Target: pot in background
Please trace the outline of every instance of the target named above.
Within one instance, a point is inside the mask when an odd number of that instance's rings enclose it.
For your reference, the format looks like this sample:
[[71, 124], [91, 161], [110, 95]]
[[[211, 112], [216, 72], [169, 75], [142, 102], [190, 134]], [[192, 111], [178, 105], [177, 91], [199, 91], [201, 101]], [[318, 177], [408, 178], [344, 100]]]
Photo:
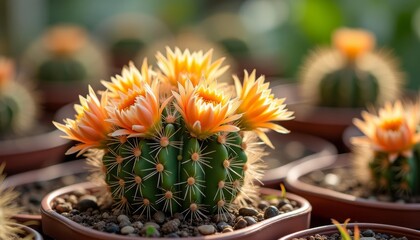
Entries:
[[309, 201], [313, 207], [311, 224], [315, 226], [329, 222], [331, 218], [336, 219], [345, 219], [349, 218], [353, 221], [362, 222], [372, 222], [406, 227], [411, 228], [420, 229], [420, 222], [417, 220], [420, 215], [420, 203], [402, 203], [384, 202], [362, 198], [325, 188], [303, 182], [300, 178], [312, 172], [338, 168], [342, 168], [351, 170], [351, 154], [338, 154], [340, 155], [320, 156], [314, 157], [309, 160], [299, 164], [290, 169], [286, 179], [286, 189], [303, 197]]
[[[407, 239], [414, 240], [420, 240], [420, 231], [412, 229], [390, 225], [370, 223], [350, 223], [347, 225], [347, 229], [353, 230], [356, 225], [358, 226], [361, 231], [369, 229], [374, 231], [376, 233], [383, 233], [388, 235], [392, 235], [395, 237], [401, 237], [405, 236]], [[337, 227], [334, 225], [329, 225], [320, 227], [308, 229], [290, 234], [279, 239], [280, 240], [289, 240], [301, 238], [308, 238], [309, 236], [313, 236], [317, 234], [322, 235], [330, 235], [338, 233]]]
[[[37, 170], [28, 171], [11, 176], [7, 178], [4, 183], [6, 188], [15, 188], [29, 184], [33, 183], [51, 181], [57, 179], [61, 177], [68, 177], [73, 175], [76, 177], [77, 174], [87, 173], [87, 165], [85, 159], [58, 164]], [[32, 228], [41, 231], [41, 214], [20, 213], [12, 217], [18, 223], [24, 223]], [[74, 179], [80, 182], [86, 181], [86, 179]], [[51, 189], [51, 191], [56, 189], [60, 187], [58, 185], [55, 189]], [[43, 199], [39, 199], [40, 201]]]

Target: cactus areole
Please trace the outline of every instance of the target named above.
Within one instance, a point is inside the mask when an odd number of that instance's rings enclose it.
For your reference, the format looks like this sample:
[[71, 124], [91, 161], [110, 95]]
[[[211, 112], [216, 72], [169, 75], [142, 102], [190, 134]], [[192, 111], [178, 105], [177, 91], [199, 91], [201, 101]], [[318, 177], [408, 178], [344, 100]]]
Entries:
[[157, 65], [159, 69], [155, 71], [144, 61], [140, 71], [131, 63], [123, 69], [122, 74], [103, 82], [106, 91], [99, 92], [100, 97], [91, 89], [87, 98], [81, 97], [80, 105], [75, 106], [77, 114], [75, 119], [65, 119], [64, 124], [54, 123], [68, 138], [78, 142], [67, 153], [94, 151], [104, 154], [94, 156], [102, 161], [97, 171], [102, 171], [103, 178], [112, 196], [115, 208], [119, 208], [129, 213], [145, 215], [149, 218], [156, 211], [162, 211], [170, 215], [179, 212], [191, 220], [204, 218], [208, 215], [227, 212], [255, 196], [257, 188], [253, 183], [262, 176], [261, 157], [265, 154], [258, 139], [270, 146], [273, 146], [265, 133], [269, 129], [282, 133], [289, 132], [273, 121], [292, 120], [292, 112], [287, 111], [284, 99], [275, 98], [263, 76], [256, 78], [255, 69], [250, 75], [246, 70], [242, 85], [238, 77], [234, 76], [236, 92], [226, 83], [218, 83], [217, 78], [221, 76], [227, 68], [222, 66], [223, 58], [212, 62], [212, 50], [205, 53], [201, 51], [193, 52], [167, 49], [167, 56], [157, 53]]

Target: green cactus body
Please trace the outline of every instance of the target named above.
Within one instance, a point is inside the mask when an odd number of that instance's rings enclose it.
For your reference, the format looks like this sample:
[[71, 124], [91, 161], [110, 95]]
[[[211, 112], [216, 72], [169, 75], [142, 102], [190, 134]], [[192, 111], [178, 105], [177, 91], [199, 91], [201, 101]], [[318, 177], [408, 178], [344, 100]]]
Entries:
[[41, 64], [38, 70], [37, 77], [40, 80], [46, 82], [69, 82], [82, 81], [87, 78], [87, 71], [79, 61], [66, 57], [56, 57]]
[[0, 90], [0, 136], [2, 135], [8, 137], [11, 135], [23, 135], [30, 130], [34, 123], [37, 116], [37, 107], [36, 102], [30, 92], [21, 85], [14, 82], [9, 84], [4, 88]]
[[369, 72], [358, 69], [352, 65], [345, 68], [336, 70], [332, 72], [325, 74], [322, 79], [319, 86], [319, 105], [331, 107], [364, 107], [368, 103], [372, 103], [376, 102], [379, 95], [379, 85], [377, 80], [374, 75]]
[[[171, 214], [181, 211], [194, 218], [199, 218], [203, 216], [203, 211], [210, 213], [221, 213], [227, 211], [239, 190], [240, 185], [233, 187], [235, 181], [243, 182], [244, 166], [247, 158], [241, 147], [242, 139], [239, 134], [232, 134], [232, 143], [221, 143], [217, 136], [202, 140], [183, 134], [177, 133], [183, 129], [178, 123], [166, 123], [158, 135], [150, 139], [135, 137], [120, 140], [113, 140], [108, 145], [108, 151], [104, 156], [102, 160], [107, 170], [106, 181], [113, 196], [115, 204], [119, 207], [151, 216], [152, 212], [159, 210]], [[180, 148], [179, 143], [183, 143]]]
[[392, 162], [389, 161], [388, 153], [376, 153], [374, 158], [369, 165], [377, 190], [388, 192], [393, 198], [403, 198], [412, 195], [416, 195], [420, 193], [420, 188], [418, 185], [419, 180], [418, 175], [419, 166], [418, 165], [418, 153], [415, 152], [411, 157], [407, 157], [400, 155]]

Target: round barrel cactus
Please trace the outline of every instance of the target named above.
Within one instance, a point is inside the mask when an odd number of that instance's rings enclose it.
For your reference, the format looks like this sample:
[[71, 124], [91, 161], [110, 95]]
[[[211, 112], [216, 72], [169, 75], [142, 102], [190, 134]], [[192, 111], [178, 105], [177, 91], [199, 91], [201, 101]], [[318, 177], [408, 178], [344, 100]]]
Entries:
[[349, 107], [353, 108], [364, 107], [369, 104], [382, 104], [388, 100], [396, 100], [400, 95], [403, 82], [403, 77], [398, 68], [390, 53], [374, 50], [375, 40], [373, 35], [367, 31], [352, 29], [338, 29], [333, 36], [333, 47], [327, 48], [326, 47], [315, 50], [305, 59], [300, 76], [302, 95], [308, 102], [316, 105], [330, 107]]
[[[367, 182], [373, 183], [376, 191], [384, 192], [395, 198], [406, 198], [411, 196], [420, 194], [420, 179], [419, 175], [420, 167], [420, 135], [417, 130], [419, 118], [420, 104], [403, 103], [400, 101], [393, 103], [387, 102], [384, 107], [380, 109], [378, 115], [367, 112], [363, 112], [364, 121], [357, 119], [353, 120], [355, 124], [366, 136], [352, 138], [353, 144], [357, 147], [355, 151], [355, 157], [358, 168], [355, 168]], [[369, 169], [368, 173], [363, 169]]]
[[221, 214], [231, 210], [236, 206], [255, 196], [257, 188], [254, 184], [262, 175], [261, 158], [264, 152], [258, 139], [273, 147], [265, 132], [270, 129], [284, 134], [289, 131], [272, 122], [291, 119], [293, 114], [285, 108], [284, 99], [275, 99], [263, 76], [257, 78], [254, 70], [250, 75], [245, 71], [243, 83], [235, 76], [236, 95], [227, 84], [218, 84], [216, 79], [223, 74], [226, 68], [222, 66], [223, 58], [212, 62], [212, 52], [190, 52], [167, 48], [167, 55], [157, 54], [159, 72], [153, 70], [144, 61], [140, 72], [132, 63], [118, 75], [103, 83], [107, 90], [98, 97], [91, 87], [87, 98], [81, 98], [81, 105], [76, 105], [77, 119], [65, 119], [65, 124], [55, 123], [57, 127], [65, 133], [66, 137], [80, 142], [67, 152], [70, 153], [100, 150], [100, 155], [89, 152], [88, 156], [99, 160], [101, 164], [97, 163], [114, 202], [114, 207], [150, 218], [153, 212], [162, 211], [170, 215], [179, 212], [192, 220], [204, 218], [210, 214]]
[[35, 99], [28, 89], [14, 80], [14, 66], [10, 59], [0, 58], [0, 135], [11, 137], [9, 135], [19, 135], [24, 134], [29, 131], [35, 122], [37, 115], [37, 105]]

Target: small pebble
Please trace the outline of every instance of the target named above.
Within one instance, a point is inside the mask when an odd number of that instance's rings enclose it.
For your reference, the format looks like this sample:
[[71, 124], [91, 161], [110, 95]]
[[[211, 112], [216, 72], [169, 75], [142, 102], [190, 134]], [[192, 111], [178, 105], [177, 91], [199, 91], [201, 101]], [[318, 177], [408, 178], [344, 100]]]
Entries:
[[79, 211], [83, 212], [89, 209], [89, 208], [96, 209], [98, 208], [97, 202], [93, 200], [88, 198], [84, 198], [86, 199], [79, 200], [79, 201], [76, 206], [76, 207]]
[[105, 227], [105, 231], [109, 233], [116, 233], [120, 231], [120, 227], [114, 223], [108, 223]]
[[72, 206], [68, 203], [61, 203], [63, 204], [58, 204], [55, 209], [56, 209], [56, 210], [58, 213], [69, 212], [72, 210]]
[[122, 228], [121, 231], [122, 234], [127, 235], [134, 232], [135, 229], [131, 226], [126, 226]]
[[218, 223], [217, 222], [217, 227], [218, 231], [223, 231], [225, 228], [230, 227], [231, 227], [229, 224], [223, 221], [222, 221]]
[[366, 237], [374, 237], [375, 233], [370, 229], [366, 229], [368, 230], [364, 230], [362, 233], [363, 236]]
[[226, 227], [228, 228], [224, 228], [222, 232], [222, 233], [233, 232], [234, 231], [232, 227]]
[[198, 227], [197, 226], [198, 231], [203, 235], [210, 235], [215, 233], [216, 231], [216, 230], [213, 225], [202, 225]]
[[136, 221], [132, 223], [132, 225], [133, 227], [139, 229], [137, 230], [141, 230], [143, 227], [143, 223], [140, 221]]
[[279, 209], [285, 205], [288, 204], [290, 204], [290, 202], [286, 197], [285, 199], [281, 199], [278, 204], [277, 207]]
[[162, 232], [167, 233], [169, 233], [177, 231], [180, 224], [181, 223], [179, 219], [175, 218], [176, 219], [171, 220], [166, 223], [162, 225]]
[[265, 210], [265, 207], [266, 209], [269, 205], [269, 203], [267, 201], [263, 200], [262, 199], [258, 205], [258, 208], [261, 210]]
[[248, 224], [246, 220], [242, 218], [238, 220], [234, 226], [234, 229], [240, 229], [245, 228]]
[[279, 209], [278, 211], [277, 207], [273, 206], [269, 206], [264, 212], [264, 219], [268, 219], [276, 216], [279, 215]]
[[280, 208], [278, 209], [281, 211], [285, 212], [289, 212], [293, 210], [294, 209], [292, 205], [290, 204], [286, 204], [284, 205]]
[[258, 213], [258, 211], [253, 208], [248, 207], [244, 207], [239, 209], [239, 215], [246, 216], [256, 216]]
[[130, 221], [129, 217], [123, 214], [119, 215], [117, 218], [118, 222], [130, 222]]
[[157, 211], [157, 212], [153, 214], [153, 218], [156, 222], [156, 223], [160, 224], [164, 222], [165, 220], [165, 214], [163, 212], [159, 211]]
[[246, 220], [248, 226], [252, 225], [258, 222], [252, 217], [250, 216], [246, 216], [245, 215], [244, 220]]

